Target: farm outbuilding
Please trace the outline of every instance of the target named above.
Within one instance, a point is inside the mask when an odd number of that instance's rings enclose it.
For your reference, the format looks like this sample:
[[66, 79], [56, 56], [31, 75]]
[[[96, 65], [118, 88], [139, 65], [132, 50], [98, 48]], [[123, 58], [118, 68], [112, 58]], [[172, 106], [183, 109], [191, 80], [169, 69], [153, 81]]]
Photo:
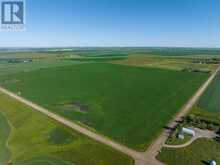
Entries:
[[194, 136], [195, 136], [195, 131], [194, 130], [189, 128], [185, 128], [183, 127], [181, 131], [183, 134], [188, 134]]
[[213, 160], [208, 163], [211, 165], [217, 165], [216, 161]]
[[179, 135], [178, 136], [179, 139], [184, 139], [184, 135], [186, 134], [190, 135], [195, 136], [195, 131], [194, 130], [189, 128], [185, 128], [183, 127], [180, 131]]

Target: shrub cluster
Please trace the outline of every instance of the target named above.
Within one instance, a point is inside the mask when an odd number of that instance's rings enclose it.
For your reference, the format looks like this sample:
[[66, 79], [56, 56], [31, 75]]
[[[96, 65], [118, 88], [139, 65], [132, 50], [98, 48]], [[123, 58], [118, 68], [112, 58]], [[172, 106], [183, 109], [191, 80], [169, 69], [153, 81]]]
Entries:
[[220, 123], [219, 123], [212, 121], [211, 121], [207, 119], [207, 120], [198, 116], [192, 114], [188, 116], [187, 116], [185, 120], [184, 121], [185, 123], [198, 128], [202, 129], [206, 129], [211, 130], [217, 132], [219, 131], [220, 127]]
[[193, 63], [207, 64], [219, 64], [220, 63], [220, 59], [218, 58], [212, 58], [210, 59], [198, 59], [193, 61]]
[[205, 73], [209, 73], [212, 71], [208, 70], [202, 70], [194, 68], [188, 67], [183, 69], [182, 70], [182, 71], [187, 72], [196, 72]]
[[217, 133], [218, 134], [220, 134], [220, 127]]
[[177, 138], [178, 140], [178, 135], [181, 128], [181, 124], [178, 124], [173, 130], [170, 134], [168, 138], [166, 143], [169, 144], [173, 143]]

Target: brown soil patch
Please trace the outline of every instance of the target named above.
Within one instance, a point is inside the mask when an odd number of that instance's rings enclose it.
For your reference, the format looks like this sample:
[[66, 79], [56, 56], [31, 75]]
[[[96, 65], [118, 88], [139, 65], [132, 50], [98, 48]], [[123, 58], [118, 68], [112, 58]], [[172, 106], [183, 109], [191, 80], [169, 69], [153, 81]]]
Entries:
[[89, 109], [88, 106], [83, 104], [79, 102], [73, 102], [69, 103], [63, 105], [65, 106], [63, 106], [65, 110], [71, 110], [83, 113], [87, 113]]

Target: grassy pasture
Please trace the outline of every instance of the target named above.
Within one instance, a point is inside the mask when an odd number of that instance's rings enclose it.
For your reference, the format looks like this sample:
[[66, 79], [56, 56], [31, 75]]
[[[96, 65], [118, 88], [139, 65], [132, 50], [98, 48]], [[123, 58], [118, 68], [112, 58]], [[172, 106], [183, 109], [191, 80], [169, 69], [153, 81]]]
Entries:
[[10, 132], [10, 126], [8, 122], [2, 114], [0, 114], [0, 164], [7, 164], [8, 159], [9, 161], [10, 155], [10, 150], [8, 148], [7, 144], [7, 140], [9, 136]]
[[218, 164], [220, 163], [220, 143], [219, 141], [204, 139], [200, 139], [198, 140], [197, 140], [191, 145], [187, 147], [179, 149], [175, 149], [163, 148], [161, 152], [157, 157], [157, 159], [169, 165], [177, 165], [175, 164], [182, 165], [189, 165], [187, 164], [194, 165], [203, 165], [208, 164], [208, 161], [213, 160], [213, 159], [217, 161], [217, 165]]
[[176, 136], [175, 138], [171, 139], [168, 138], [166, 142], [167, 145], [181, 145], [186, 143], [191, 140], [192, 136], [190, 135], [186, 135], [185, 134], [184, 139], [180, 139]]
[[[0, 164], [5, 165], [6, 159], [14, 165], [88, 165], [110, 165], [114, 164], [119, 165], [132, 165], [133, 163], [132, 159], [108, 147], [94, 141], [58, 123], [39, 113], [34, 111], [30, 108], [15, 100], [10, 98], [0, 92], [0, 114], [5, 114], [0, 116]], [[6, 151], [6, 143], [8, 148]], [[9, 132], [10, 136], [8, 137]]]
[[68, 162], [58, 159], [57, 159], [53, 157], [38, 157], [36, 158], [24, 161], [21, 161], [14, 164], [15, 165], [75, 165], [77, 164]]
[[[1, 77], [1, 84], [16, 93], [20, 92], [22, 96], [27, 98], [57, 113], [88, 127], [132, 148], [139, 150], [144, 150], [161, 131], [162, 129], [178, 110], [183, 105], [208, 77], [208, 74], [182, 72], [166, 70], [141, 68], [109, 64], [94, 63], [92, 64], [86, 64], [64, 67], [53, 68]], [[89, 108], [85, 114], [79, 111], [63, 108], [63, 105], [77, 102]]]

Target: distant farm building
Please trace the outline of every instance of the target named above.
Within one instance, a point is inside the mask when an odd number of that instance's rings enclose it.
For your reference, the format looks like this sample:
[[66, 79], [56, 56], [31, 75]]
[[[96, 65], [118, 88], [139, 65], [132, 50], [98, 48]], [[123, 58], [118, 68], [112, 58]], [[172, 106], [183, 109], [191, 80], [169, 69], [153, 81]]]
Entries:
[[9, 63], [26, 63], [34, 61], [30, 58], [10, 58], [6, 59], [3, 59]]

